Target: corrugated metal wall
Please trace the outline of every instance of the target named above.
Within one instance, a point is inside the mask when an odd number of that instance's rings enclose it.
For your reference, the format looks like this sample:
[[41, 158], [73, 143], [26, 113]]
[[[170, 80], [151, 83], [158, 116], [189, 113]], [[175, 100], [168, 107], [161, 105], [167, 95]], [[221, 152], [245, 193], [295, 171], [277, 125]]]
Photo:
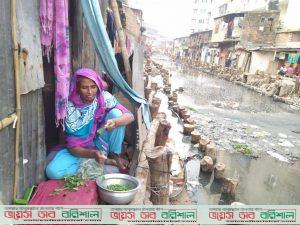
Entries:
[[[11, 41], [10, 16], [10, 1], [0, 1], [0, 69], [0, 120], [6, 117], [11, 114], [15, 111], [15, 101], [13, 71], [12, 53], [11, 49], [12, 45]], [[0, 200], [4, 203], [8, 203], [10, 199], [12, 191], [13, 179], [13, 171], [12, 167], [14, 160], [14, 147], [15, 133], [14, 129], [10, 126], [0, 131]]]
[[[20, 171], [19, 189], [19, 197], [21, 197], [27, 187], [36, 183], [44, 178], [45, 145], [44, 128], [44, 114], [42, 102], [42, 90], [39, 89], [22, 96], [21, 101], [22, 110], [21, 115]], [[13, 70], [11, 34], [10, 9], [10, 1], [0, 1], [0, 74], [1, 78], [0, 87], [0, 120], [6, 117], [15, 111], [14, 79]], [[0, 132], [0, 201], [5, 204], [12, 203], [13, 181], [15, 132], [11, 125]], [[28, 4], [31, 11], [37, 10], [38, 0], [29, 0], [27, 1], [17, 1], [17, 7], [25, 8], [23, 4]], [[22, 25], [24, 30], [23, 35], [32, 35], [32, 28], [30, 24], [26, 23], [26, 18], [17, 18], [24, 20]], [[35, 35], [39, 36], [39, 27], [36, 27], [34, 31]], [[35, 49], [32, 55], [38, 55], [41, 51]], [[34, 70], [43, 76], [43, 72], [41, 67], [41, 71]], [[31, 13], [30, 15], [37, 17], [37, 13]], [[24, 71], [19, 76], [25, 76]], [[20, 43], [22, 49], [22, 38]], [[32, 56], [29, 53], [28, 57]], [[38, 20], [38, 18], [33, 19]], [[26, 30], [31, 32], [26, 32]]]
[[17, 18], [17, 35], [18, 43], [21, 43], [21, 56], [20, 70], [22, 75], [20, 76], [21, 86], [21, 94], [26, 94], [31, 91], [36, 90], [43, 88], [45, 83], [43, 73], [42, 74], [43, 68], [41, 45], [39, 29], [39, 0], [31, 0], [27, 1], [17, 1], [17, 10], [16, 14]]
[[45, 179], [45, 175], [44, 172], [46, 155], [45, 140], [45, 127], [43, 101], [42, 92], [42, 88], [22, 96], [21, 102], [22, 104], [22, 110], [21, 147], [20, 157], [21, 157], [20, 175], [19, 190], [19, 196], [22, 196], [24, 193], [24, 188], [35, 184], [40, 181]]

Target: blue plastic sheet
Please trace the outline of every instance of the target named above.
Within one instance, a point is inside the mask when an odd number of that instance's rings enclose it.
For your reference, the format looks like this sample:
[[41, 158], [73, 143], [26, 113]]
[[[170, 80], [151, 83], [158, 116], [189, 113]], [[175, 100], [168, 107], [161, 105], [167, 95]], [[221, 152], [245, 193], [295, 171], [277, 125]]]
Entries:
[[112, 47], [103, 21], [99, 4], [98, 0], [81, 0], [81, 4], [86, 22], [92, 38], [101, 66], [117, 87], [133, 104], [137, 106], [141, 105], [142, 109], [143, 116], [143, 120], [147, 128], [149, 128], [151, 119], [150, 114], [149, 106], [146, 99], [142, 97], [131, 88], [124, 79], [119, 70], [117, 64], [114, 54], [114, 51]]

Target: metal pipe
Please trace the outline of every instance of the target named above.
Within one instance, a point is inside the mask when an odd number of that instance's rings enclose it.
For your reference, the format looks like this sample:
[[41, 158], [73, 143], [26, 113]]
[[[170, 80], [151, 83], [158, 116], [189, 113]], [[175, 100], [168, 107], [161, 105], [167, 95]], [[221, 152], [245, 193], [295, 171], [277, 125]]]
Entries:
[[13, 114], [12, 114], [9, 116], [5, 118], [0, 121], [0, 130], [1, 130], [10, 125], [14, 122], [17, 117], [16, 113], [15, 113]]
[[17, 194], [19, 182], [19, 156], [20, 136], [20, 123], [21, 105], [20, 84], [20, 79], [19, 81], [20, 73], [19, 62], [20, 64], [19, 56], [20, 58], [19, 50], [19, 46], [17, 42], [17, 31], [16, 33], [17, 27], [16, 4], [16, 0], [11, 0], [11, 25], [12, 33], [13, 53], [14, 71], [15, 87], [16, 109], [17, 122], [16, 123], [15, 144], [15, 156], [14, 175], [14, 179], [13, 194], [14, 200], [17, 196]]

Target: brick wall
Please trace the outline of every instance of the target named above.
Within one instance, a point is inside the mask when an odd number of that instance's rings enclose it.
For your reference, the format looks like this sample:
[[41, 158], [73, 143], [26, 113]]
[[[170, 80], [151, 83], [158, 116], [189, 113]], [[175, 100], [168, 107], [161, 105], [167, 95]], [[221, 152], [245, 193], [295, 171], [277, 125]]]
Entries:
[[141, 32], [140, 30], [141, 24], [140, 24], [142, 21], [141, 15], [142, 14], [138, 15], [130, 8], [126, 6], [124, 6], [124, 8], [126, 16], [126, 30], [129, 34], [134, 36], [136, 39], [141, 38]]
[[241, 41], [244, 42], [251, 42], [257, 44], [265, 45], [269, 44], [273, 44], [275, 41], [276, 32], [278, 24], [279, 13], [277, 12], [249, 12], [244, 14], [243, 29], [241, 35]]
[[278, 33], [276, 36], [276, 43], [280, 43], [293, 42], [300, 42], [300, 32], [286, 32], [282, 33]]

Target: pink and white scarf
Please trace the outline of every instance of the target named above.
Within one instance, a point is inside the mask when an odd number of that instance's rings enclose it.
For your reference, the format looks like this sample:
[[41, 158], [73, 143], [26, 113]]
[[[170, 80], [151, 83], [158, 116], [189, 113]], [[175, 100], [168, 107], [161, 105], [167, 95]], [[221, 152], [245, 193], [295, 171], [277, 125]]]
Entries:
[[57, 124], [62, 123], [66, 115], [66, 108], [68, 100], [69, 87], [70, 83], [70, 62], [69, 41], [68, 8], [68, 0], [40, 0], [40, 11], [41, 33], [41, 40], [43, 51], [43, 55], [47, 57], [49, 61], [53, 45], [54, 49], [54, 67], [56, 87], [55, 94], [56, 122]]

